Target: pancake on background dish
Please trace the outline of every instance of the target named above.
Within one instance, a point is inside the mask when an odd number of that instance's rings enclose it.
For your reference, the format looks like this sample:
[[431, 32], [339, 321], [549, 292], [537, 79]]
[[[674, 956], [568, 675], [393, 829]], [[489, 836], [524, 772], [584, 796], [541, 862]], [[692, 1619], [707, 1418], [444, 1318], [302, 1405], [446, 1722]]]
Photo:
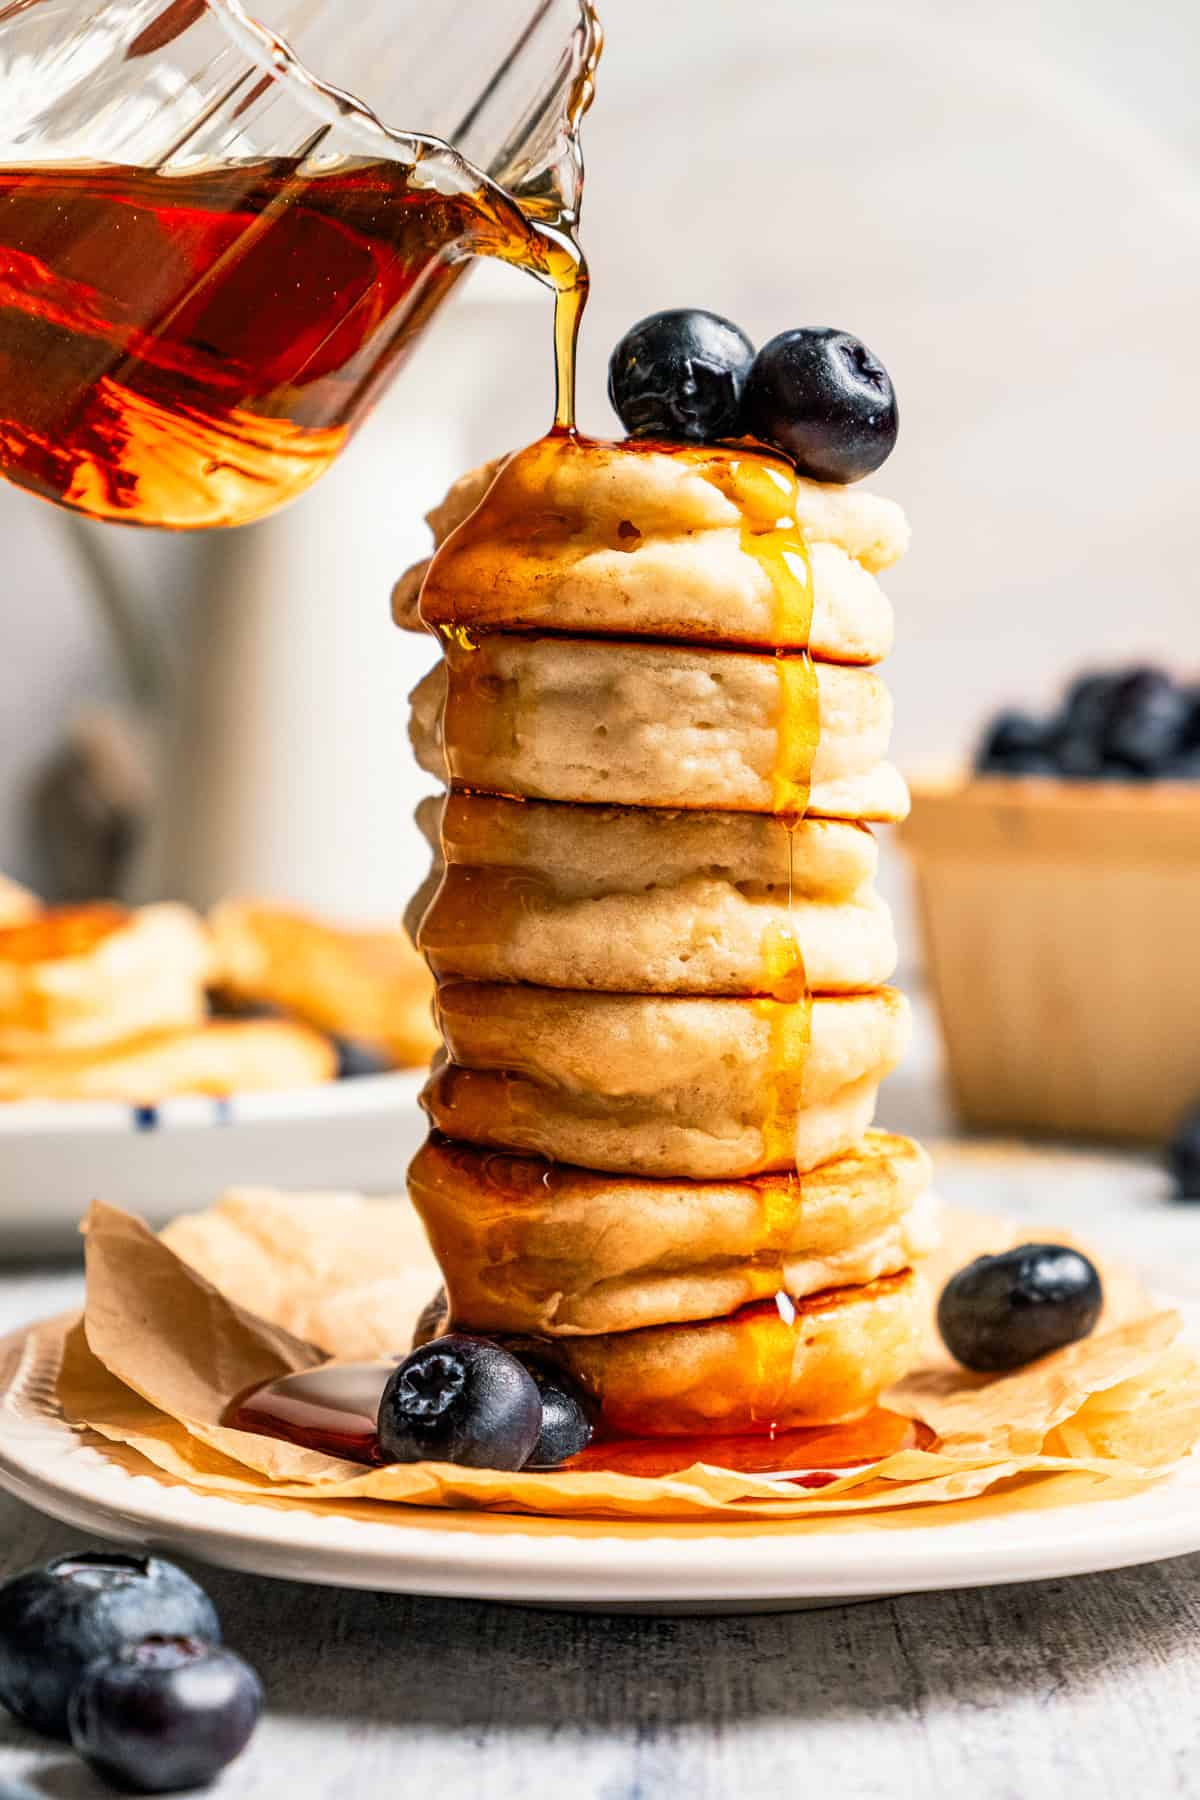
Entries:
[[136, 1105], [152, 1104], [174, 1096], [196, 1094], [222, 1098], [239, 1092], [287, 1090], [331, 1081], [337, 1070], [336, 1051], [326, 1038], [304, 1026], [284, 1019], [213, 1020], [191, 1029], [154, 1033], [83, 1052], [0, 1060], [0, 1103], [33, 1100], [114, 1100]]
[[166, 904], [131, 910], [107, 902], [45, 909], [27, 921], [0, 928], [0, 1058], [41, 1058], [105, 1048], [153, 1032], [185, 1030], [200, 1024], [206, 1015], [205, 988], [211, 965], [211, 943], [201, 920], [185, 907]]
[[[0, 1102], [108, 1100], [143, 1106], [186, 1093], [225, 1097], [237, 1092], [290, 1089], [331, 1081], [339, 1073], [339, 1054], [327, 1038], [299, 1020], [210, 1018], [207, 990], [218, 972], [217, 944], [202, 920], [183, 905], [161, 904], [132, 909], [107, 902], [35, 910], [30, 917], [0, 928]], [[384, 977], [402, 967], [407, 973], [406, 995], [431, 986], [412, 949], [396, 933], [390, 956], [381, 946], [371, 966], [376, 978], [370, 1004], [385, 1009], [388, 1039], [424, 1055], [433, 1032], [427, 1025], [420, 1043], [401, 1005], [387, 1005], [399, 988]], [[360, 971], [360, 990], [370, 985]]]
[[259, 901], [230, 900], [215, 907], [209, 921], [215, 948], [214, 985], [222, 996], [242, 1004], [267, 1004], [334, 1036], [374, 1049], [392, 1067], [424, 1066], [438, 1045], [431, 1014], [433, 985], [425, 965], [399, 930], [365, 930], [335, 926], [297, 909]]

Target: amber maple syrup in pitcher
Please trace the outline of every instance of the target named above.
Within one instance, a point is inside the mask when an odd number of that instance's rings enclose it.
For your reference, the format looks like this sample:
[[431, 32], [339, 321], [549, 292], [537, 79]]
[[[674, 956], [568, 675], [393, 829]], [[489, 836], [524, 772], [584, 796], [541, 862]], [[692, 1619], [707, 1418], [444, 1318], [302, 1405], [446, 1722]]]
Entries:
[[[202, 154], [215, 103], [154, 162], [0, 163], [0, 472], [19, 485], [99, 519], [176, 527], [235, 525], [255, 519], [302, 492], [331, 464], [438, 304], [474, 256], [493, 256], [527, 270], [555, 290], [558, 425], [573, 425], [574, 347], [588, 276], [575, 236], [574, 196], [545, 181], [518, 201], [435, 138], [398, 139], [395, 157], [335, 154], [336, 124], [318, 123], [292, 155], [216, 158]], [[278, 80], [292, 80], [353, 121], [381, 125], [361, 104], [318, 82], [274, 39], [278, 76], [247, 66], [218, 98], [231, 122]], [[601, 37], [591, 8], [584, 0], [562, 130], [574, 158], [579, 120], [590, 100]], [[205, 14], [204, 0], [165, 2], [124, 56], [142, 60], [163, 49]]]

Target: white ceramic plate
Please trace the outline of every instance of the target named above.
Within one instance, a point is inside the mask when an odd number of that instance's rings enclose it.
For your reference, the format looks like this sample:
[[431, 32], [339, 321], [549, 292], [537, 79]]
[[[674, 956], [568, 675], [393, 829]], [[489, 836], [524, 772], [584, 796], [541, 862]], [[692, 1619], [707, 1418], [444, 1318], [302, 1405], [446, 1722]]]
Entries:
[[37, 1508], [82, 1530], [264, 1575], [350, 1588], [491, 1599], [525, 1604], [639, 1611], [730, 1611], [804, 1607], [901, 1593], [1064, 1577], [1149, 1562], [1200, 1549], [1200, 1458], [1149, 1490], [1123, 1498], [894, 1530], [863, 1523], [838, 1534], [811, 1534], [800, 1524], [675, 1525], [578, 1522], [366, 1505], [352, 1518], [318, 1507], [236, 1502], [126, 1470], [63, 1423], [54, 1399], [57, 1355], [18, 1333], [0, 1343], [0, 1485]]
[[424, 1135], [424, 1120], [417, 1103], [424, 1073], [403, 1071], [277, 1093], [250, 1093], [221, 1100], [186, 1096], [143, 1109], [112, 1102], [32, 1102], [0, 1107], [0, 1250], [42, 1248], [70, 1237], [93, 1198], [109, 1198], [158, 1226], [183, 1211], [210, 1204], [217, 1193], [232, 1185], [351, 1190], [372, 1194], [402, 1192], [407, 1163]]

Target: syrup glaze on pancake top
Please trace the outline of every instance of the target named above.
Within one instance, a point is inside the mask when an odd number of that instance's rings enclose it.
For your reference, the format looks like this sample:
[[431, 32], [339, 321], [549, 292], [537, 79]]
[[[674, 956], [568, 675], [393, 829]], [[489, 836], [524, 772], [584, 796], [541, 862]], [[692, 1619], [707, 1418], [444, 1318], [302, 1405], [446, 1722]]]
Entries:
[[845, 664], [878, 662], [891, 649], [892, 611], [873, 574], [898, 558], [908, 541], [903, 516], [893, 503], [801, 480], [783, 460], [747, 447], [672, 447], [630, 440], [616, 445], [577, 437], [543, 439], [505, 461], [471, 514], [469, 531], [459, 521], [427, 571], [418, 597], [419, 617], [430, 628], [450, 625], [485, 631], [539, 631], [658, 638], [687, 643], [797, 650]]
[[[396, 587], [396, 620], [437, 634], [444, 659], [414, 694], [414, 746], [451, 792], [424, 815], [436, 865], [409, 919], [439, 981], [439, 1023], [447, 1050], [425, 1093], [434, 1134], [409, 1179], [448, 1282], [443, 1330], [519, 1333], [518, 1348], [584, 1387], [607, 1428], [669, 1437], [709, 1429], [761, 1432], [859, 1415], [916, 1354], [920, 1288], [912, 1268], [932, 1243], [927, 1164], [915, 1146], [868, 1130], [878, 1081], [903, 1050], [907, 1013], [883, 986], [895, 955], [864, 820], [902, 817], [908, 798], [886, 755], [891, 700], [873, 668], [891, 646], [892, 615], [875, 575], [904, 552], [908, 529], [894, 504], [805, 473], [762, 442], [599, 441], [559, 432], [459, 482], [431, 517], [438, 549]], [[814, 425], [818, 461], [830, 445]]]

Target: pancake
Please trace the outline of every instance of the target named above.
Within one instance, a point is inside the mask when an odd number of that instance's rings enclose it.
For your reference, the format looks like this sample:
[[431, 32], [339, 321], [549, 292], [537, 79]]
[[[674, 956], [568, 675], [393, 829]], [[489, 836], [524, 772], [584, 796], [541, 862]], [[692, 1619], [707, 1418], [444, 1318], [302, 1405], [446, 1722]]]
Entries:
[[0, 1058], [34, 1058], [70, 1054], [113, 1045], [144, 1034], [193, 1027], [205, 1017], [204, 985], [211, 966], [211, 944], [202, 922], [184, 906], [156, 905], [133, 911], [105, 903], [48, 909], [26, 922], [0, 928]]
[[921, 1279], [911, 1269], [862, 1286], [835, 1288], [791, 1304], [763, 1301], [725, 1318], [593, 1336], [532, 1340], [539, 1357], [562, 1368], [595, 1399], [605, 1426], [617, 1434], [637, 1436], [687, 1435], [709, 1432], [764, 1432], [840, 1421], [860, 1415], [912, 1366], [918, 1351], [925, 1317]]
[[625, 1177], [473, 1149], [435, 1135], [420, 1151], [409, 1169], [409, 1192], [445, 1276], [450, 1315], [456, 1328], [571, 1336], [722, 1317], [750, 1302], [784, 1291], [794, 1300], [831, 1287], [860, 1285], [907, 1268], [935, 1245], [937, 1208], [928, 1192], [929, 1159], [911, 1140], [871, 1131], [851, 1151], [805, 1176], [782, 1174], [724, 1183]]
[[210, 918], [216, 961], [214, 984], [233, 1001], [269, 1004], [326, 1032], [371, 1047], [394, 1067], [425, 1066], [438, 1044], [431, 1017], [433, 987], [426, 967], [399, 930], [379, 931], [341, 929], [298, 910], [255, 901], [227, 901], [216, 908]]
[[495, 635], [472, 647], [447, 642], [444, 657], [412, 694], [412, 741], [420, 766], [457, 788], [541, 799], [603, 804], [736, 810], [869, 819], [897, 819], [907, 812], [907, 793], [897, 771], [884, 761], [893, 717], [889, 692], [875, 672], [768, 655], [659, 644]]
[[[509, 457], [469, 518], [440, 548], [424, 576], [418, 616], [428, 627], [457, 626], [482, 632], [539, 630], [811, 650], [821, 660], [856, 664], [880, 661], [892, 647], [892, 611], [868, 564], [894, 560], [907, 542], [907, 528], [895, 503], [860, 494], [855, 509], [809, 493], [820, 485], [800, 481], [785, 459], [752, 447], [680, 446], [668, 452], [640, 442], [607, 443], [551, 438]], [[402, 618], [410, 604], [411, 580], [397, 594]]]
[[885, 983], [896, 967], [896, 946], [889, 910], [871, 885], [877, 862], [876, 842], [864, 828], [839, 821], [804, 820], [792, 829], [765, 815], [584, 807], [454, 794], [422, 803], [417, 816], [435, 854], [431, 875], [409, 908], [409, 925], [437, 978], [521, 982], [582, 990], [701, 995], [786, 993], [799, 959], [814, 992], [851, 992]]
[[221, 1097], [241, 1092], [285, 1090], [327, 1082], [336, 1075], [336, 1054], [327, 1039], [301, 1025], [285, 1020], [215, 1021], [191, 1030], [154, 1034], [87, 1052], [0, 1061], [0, 1103], [33, 1100], [112, 1100], [137, 1105], [152, 1104], [173, 1096], [197, 1094]]
[[580, 993], [532, 987], [454, 983], [439, 989], [438, 1018], [451, 1061], [434, 1071], [422, 1100], [435, 1127], [454, 1139], [606, 1171], [714, 1179], [795, 1167], [806, 1170], [854, 1145], [872, 1119], [878, 1083], [903, 1055], [911, 1026], [907, 1001], [892, 989], [851, 997], [816, 997], [810, 1005], [777, 1001]]

